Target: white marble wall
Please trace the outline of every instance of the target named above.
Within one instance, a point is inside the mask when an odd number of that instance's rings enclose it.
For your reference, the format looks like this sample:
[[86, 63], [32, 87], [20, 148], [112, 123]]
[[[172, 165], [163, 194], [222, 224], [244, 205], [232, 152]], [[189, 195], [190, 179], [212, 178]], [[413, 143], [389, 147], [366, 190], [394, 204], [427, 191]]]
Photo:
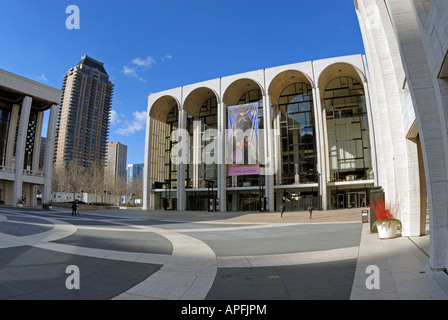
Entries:
[[[407, 176], [407, 185], [399, 175], [395, 181], [389, 178], [384, 179], [389, 199], [394, 197], [407, 202], [410, 211], [402, 217], [406, 227], [411, 233], [404, 235], [418, 235], [418, 231], [422, 229], [416, 197], [423, 201], [425, 186], [418, 185], [418, 155], [416, 146], [412, 140], [418, 136], [422, 151], [426, 181], [426, 189], [429, 202], [431, 243], [430, 266], [436, 269], [447, 269], [448, 209], [448, 182], [447, 178], [448, 166], [448, 147], [447, 124], [448, 88], [446, 79], [439, 78], [448, 48], [448, 2], [444, 0], [359, 0], [355, 1], [366, 50], [366, 54], [373, 86], [372, 92], [376, 97], [377, 121], [382, 133], [390, 135], [394, 142], [389, 148], [386, 144], [388, 139], [383, 139], [379, 149], [379, 160], [385, 169], [382, 173], [389, 177], [389, 173], [398, 172]], [[397, 114], [401, 119], [400, 123], [393, 116]], [[400, 168], [401, 162], [403, 158], [406, 165]], [[416, 123], [416, 127], [412, 120], [414, 114]], [[408, 200], [402, 197], [408, 195]]]

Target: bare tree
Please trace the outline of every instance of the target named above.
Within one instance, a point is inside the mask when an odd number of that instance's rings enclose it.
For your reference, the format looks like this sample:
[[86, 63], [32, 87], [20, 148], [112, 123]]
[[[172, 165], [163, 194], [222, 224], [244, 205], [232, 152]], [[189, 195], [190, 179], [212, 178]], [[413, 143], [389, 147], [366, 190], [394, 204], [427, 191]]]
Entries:
[[80, 192], [83, 188], [86, 183], [85, 182], [85, 171], [84, 167], [76, 162], [73, 161], [65, 168], [64, 173], [66, 178], [67, 190], [68, 191], [73, 193], [74, 197], [74, 199], [76, 198], [75, 194]]
[[55, 191], [59, 191], [66, 190], [67, 188], [67, 183], [66, 179], [65, 170], [63, 167], [54, 167], [53, 169], [52, 182], [52, 190]]
[[86, 181], [87, 181], [85, 189], [86, 189], [86, 192], [93, 193], [95, 196], [95, 201], [98, 194], [102, 196], [105, 188], [104, 177], [104, 169], [102, 165], [98, 163], [94, 163], [93, 165], [89, 167], [86, 171], [87, 177]]
[[128, 183], [126, 191], [127, 191], [126, 194], [128, 197], [128, 199], [142, 199], [143, 195], [143, 180], [141, 179], [132, 179], [130, 183]]

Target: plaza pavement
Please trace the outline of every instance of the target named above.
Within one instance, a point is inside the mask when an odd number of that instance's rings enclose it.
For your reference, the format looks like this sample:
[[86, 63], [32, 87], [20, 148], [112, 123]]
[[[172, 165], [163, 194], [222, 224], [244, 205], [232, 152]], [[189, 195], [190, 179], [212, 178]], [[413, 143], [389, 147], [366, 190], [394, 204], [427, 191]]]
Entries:
[[[286, 212], [282, 219], [279, 213], [253, 213], [231, 212], [226, 213], [124, 210], [85, 211], [82, 216], [72, 217], [67, 209], [42, 210], [34, 208], [22, 208], [0, 207], [0, 299], [25, 300], [157, 300], [375, 300], [448, 299], [448, 277], [446, 273], [432, 271], [429, 267], [429, 236], [415, 238], [399, 237], [388, 240], [379, 240], [377, 234], [370, 232], [370, 224], [361, 223], [361, 210], [314, 211], [312, 220], [306, 212]], [[80, 270], [79, 289], [69, 290], [66, 285], [72, 275], [66, 268], [74, 265]], [[365, 283], [370, 281], [369, 266], [378, 266], [380, 288], [368, 289]]]

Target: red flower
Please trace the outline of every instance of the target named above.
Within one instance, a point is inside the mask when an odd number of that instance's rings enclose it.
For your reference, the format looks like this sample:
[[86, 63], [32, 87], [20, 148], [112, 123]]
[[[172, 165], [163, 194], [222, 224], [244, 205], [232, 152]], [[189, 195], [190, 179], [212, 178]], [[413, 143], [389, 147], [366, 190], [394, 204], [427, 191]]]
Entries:
[[387, 208], [384, 201], [385, 200], [379, 200], [371, 204], [371, 208], [376, 216], [376, 220], [381, 221], [388, 220], [392, 220], [396, 219], [396, 216], [398, 212], [398, 206], [391, 207], [393, 206], [389, 205]]

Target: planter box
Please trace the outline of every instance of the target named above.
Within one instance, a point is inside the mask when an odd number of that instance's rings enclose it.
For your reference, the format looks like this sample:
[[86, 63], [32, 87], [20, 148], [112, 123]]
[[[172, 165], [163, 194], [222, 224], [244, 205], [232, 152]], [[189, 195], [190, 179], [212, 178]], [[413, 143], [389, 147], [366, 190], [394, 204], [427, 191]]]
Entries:
[[393, 222], [389, 225], [390, 226], [379, 224], [378, 223], [377, 228], [380, 240], [381, 239], [388, 239], [395, 238], [397, 233], [398, 225], [397, 223]]

